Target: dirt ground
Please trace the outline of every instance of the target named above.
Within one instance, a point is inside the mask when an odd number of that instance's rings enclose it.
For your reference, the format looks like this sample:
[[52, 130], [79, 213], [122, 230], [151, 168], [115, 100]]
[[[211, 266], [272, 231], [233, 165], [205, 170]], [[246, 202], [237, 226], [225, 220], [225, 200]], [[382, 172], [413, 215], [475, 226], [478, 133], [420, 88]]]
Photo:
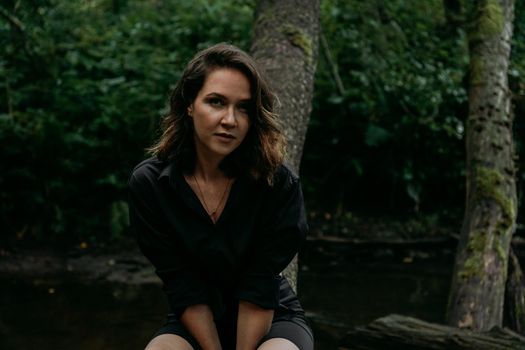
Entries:
[[42, 278], [68, 275], [86, 281], [105, 281], [131, 284], [160, 283], [153, 270], [150, 263], [138, 252], [121, 252], [101, 253], [67, 254], [63, 255], [47, 250], [26, 250], [15, 253], [10, 253], [4, 250], [0, 250], [0, 274], [6, 277], [12, 276], [18, 278], [32, 278], [37, 277]]

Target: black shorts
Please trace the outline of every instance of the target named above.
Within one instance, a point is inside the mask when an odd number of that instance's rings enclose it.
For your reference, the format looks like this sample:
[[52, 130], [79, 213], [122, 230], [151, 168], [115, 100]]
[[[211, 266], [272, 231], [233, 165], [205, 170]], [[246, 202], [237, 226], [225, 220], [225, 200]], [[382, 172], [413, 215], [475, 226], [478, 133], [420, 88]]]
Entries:
[[[272, 325], [269, 332], [261, 340], [259, 345], [272, 338], [284, 338], [291, 341], [301, 350], [313, 350], [314, 344], [313, 334], [304, 314], [304, 311], [295, 293], [286, 279], [281, 276], [280, 281], [279, 294], [280, 298], [279, 303], [279, 307], [275, 310]], [[239, 301], [233, 298], [225, 298], [225, 312], [215, 323], [222, 347], [225, 350], [235, 349], [238, 305]], [[173, 334], [181, 336], [189, 342], [195, 350], [202, 350], [197, 342], [186, 329], [175, 314], [169, 313], [166, 322], [155, 335], [156, 336], [163, 334]], [[233, 295], [232, 292], [227, 295]]]
[[[259, 345], [268, 340], [274, 338], [283, 338], [288, 340], [295, 344], [301, 350], [313, 350], [314, 346], [314, 340], [312, 332], [306, 320], [301, 314], [287, 319], [275, 318], [269, 332], [260, 340]], [[164, 334], [172, 334], [179, 335], [190, 343], [194, 350], [202, 350], [196, 341], [177, 318], [173, 314], [169, 314], [166, 322], [154, 336], [155, 337]], [[217, 324], [217, 327], [221, 342], [222, 348], [226, 350], [231, 349], [235, 349], [235, 337], [221, 329], [222, 324]]]

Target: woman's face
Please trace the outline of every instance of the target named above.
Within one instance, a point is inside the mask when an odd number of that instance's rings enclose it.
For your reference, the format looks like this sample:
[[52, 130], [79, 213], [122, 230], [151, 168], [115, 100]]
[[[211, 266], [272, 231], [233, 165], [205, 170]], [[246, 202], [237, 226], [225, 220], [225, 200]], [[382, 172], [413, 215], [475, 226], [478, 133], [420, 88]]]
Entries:
[[209, 73], [201, 89], [193, 102], [188, 108], [188, 113], [193, 120], [196, 155], [208, 159], [217, 159], [221, 160], [235, 150], [243, 141], [250, 127], [250, 118], [248, 114], [251, 102], [251, 94], [250, 83], [247, 77], [237, 69], [229, 68], [218, 68]]

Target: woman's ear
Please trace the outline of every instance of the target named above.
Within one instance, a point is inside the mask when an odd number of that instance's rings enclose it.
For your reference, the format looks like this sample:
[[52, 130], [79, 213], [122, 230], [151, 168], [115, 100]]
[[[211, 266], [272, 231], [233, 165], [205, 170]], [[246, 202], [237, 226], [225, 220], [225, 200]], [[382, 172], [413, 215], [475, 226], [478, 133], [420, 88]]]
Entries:
[[191, 117], [192, 117], [193, 109], [193, 104], [187, 107], [187, 114]]

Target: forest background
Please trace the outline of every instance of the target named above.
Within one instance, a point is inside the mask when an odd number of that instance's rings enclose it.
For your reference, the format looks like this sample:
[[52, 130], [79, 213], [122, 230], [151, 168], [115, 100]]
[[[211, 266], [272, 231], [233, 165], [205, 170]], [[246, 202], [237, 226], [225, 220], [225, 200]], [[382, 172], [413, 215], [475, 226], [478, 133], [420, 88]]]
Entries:
[[[184, 66], [197, 50], [225, 40], [249, 51], [255, 1], [72, 0], [68, 1], [44, 0], [17, 1], [7, 0], [0, 5], [0, 116], [0, 246], [10, 248], [45, 244], [61, 248], [119, 243], [127, 238], [127, 179], [133, 167], [146, 156], [145, 150], [158, 135], [158, 123], [166, 109], [167, 95], [179, 77]], [[322, 38], [316, 75], [313, 105], [300, 171], [309, 216], [312, 223], [328, 223], [332, 234], [361, 234], [348, 228], [363, 228], [363, 221], [402, 222], [411, 228], [403, 234], [432, 234], [437, 228], [449, 227], [459, 233], [465, 202], [465, 126], [467, 114], [468, 52], [465, 28], [447, 11], [442, 0], [337, 1], [321, 1]], [[518, 156], [518, 234], [523, 233], [523, 201], [525, 173], [519, 159], [524, 159], [525, 105], [525, 2], [517, 1], [509, 80], [513, 97], [514, 133]]]

